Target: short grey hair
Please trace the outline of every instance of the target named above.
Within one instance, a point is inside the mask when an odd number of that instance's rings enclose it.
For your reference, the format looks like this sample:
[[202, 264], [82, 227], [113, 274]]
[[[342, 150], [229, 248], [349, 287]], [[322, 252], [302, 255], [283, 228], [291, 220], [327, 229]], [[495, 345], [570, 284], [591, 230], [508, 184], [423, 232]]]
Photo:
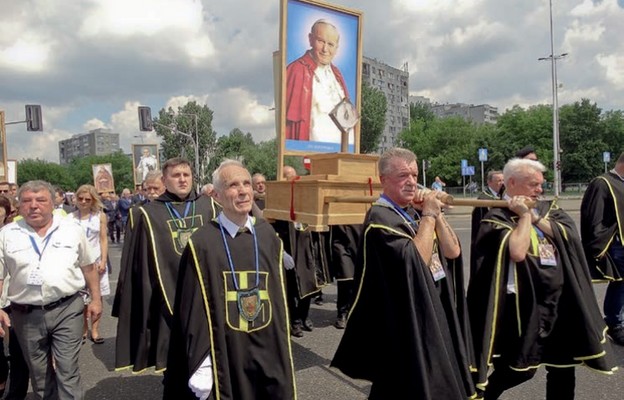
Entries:
[[380, 176], [384, 176], [389, 174], [390, 172], [392, 160], [397, 159], [403, 160], [409, 164], [413, 162], [418, 161], [416, 155], [410, 150], [402, 148], [396, 147], [386, 150], [381, 156], [378, 163], [379, 172]]
[[513, 158], [505, 164], [503, 171], [505, 185], [508, 185], [509, 179], [512, 177], [517, 178], [526, 176], [529, 172], [540, 172], [542, 173], [546, 171], [546, 168], [541, 162], [529, 159], [519, 158]]
[[21, 197], [23, 192], [30, 191], [35, 192], [48, 191], [52, 200], [54, 200], [55, 196], [55, 190], [54, 186], [47, 182], [42, 180], [33, 180], [27, 182], [20, 187], [17, 193], [17, 197], [21, 202]]
[[147, 173], [142, 183], [144, 184], [147, 182], [151, 182], [157, 180], [161, 180], [163, 176], [162, 171], [158, 170], [152, 170]]
[[231, 159], [224, 159], [220, 164], [217, 169], [213, 172], [212, 176], [212, 180], [215, 190], [222, 190], [224, 183], [223, 179], [222, 174], [223, 169], [230, 166], [237, 166], [246, 169], [240, 161]]

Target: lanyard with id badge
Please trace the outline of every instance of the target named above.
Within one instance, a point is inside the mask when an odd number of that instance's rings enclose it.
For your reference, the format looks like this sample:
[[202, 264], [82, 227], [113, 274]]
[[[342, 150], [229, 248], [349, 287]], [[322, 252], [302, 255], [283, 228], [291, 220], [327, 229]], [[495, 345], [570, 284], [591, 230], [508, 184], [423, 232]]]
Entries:
[[[446, 277], [446, 275], [441, 261], [439, 255], [437, 251], [437, 247], [434, 241], [434, 248], [432, 253], [431, 260], [428, 266], [433, 277], [434, 281], [438, 281]], [[384, 194], [382, 194], [381, 197], [384, 201], [392, 206], [395, 212], [396, 212], [405, 219], [409, 227], [413, 230], [412, 226], [418, 226], [417, 222], [404, 210], [388, 197]]]
[[35, 267], [31, 269], [30, 273], [27, 279], [27, 285], [40, 286], [44, 284], [41, 266], [41, 262], [42, 256], [46, 249], [52, 236], [58, 229], [57, 227], [45, 237], [42, 242], [43, 248], [40, 250], [34, 237], [30, 235], [29, 236], [30, 241], [32, 246], [38, 257], [38, 261]]
[[537, 234], [538, 238], [538, 249], [540, 261], [540, 264], [545, 267], [550, 266], [556, 266], [557, 264], [555, 250], [554, 246], [550, 243], [549, 243], [544, 234], [537, 226], [533, 226]]

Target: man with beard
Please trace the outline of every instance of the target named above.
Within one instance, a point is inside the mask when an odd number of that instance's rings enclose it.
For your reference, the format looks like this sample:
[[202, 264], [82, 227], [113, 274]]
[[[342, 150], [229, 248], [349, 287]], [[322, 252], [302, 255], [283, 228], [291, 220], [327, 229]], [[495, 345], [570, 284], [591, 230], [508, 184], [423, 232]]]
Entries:
[[285, 298], [286, 294], [282, 244], [268, 222], [249, 216], [253, 202], [252, 178], [239, 161], [225, 160], [213, 174], [216, 201], [224, 208], [216, 219], [207, 223], [193, 235], [182, 257], [174, 314], [168, 365], [165, 374], [165, 399], [194, 399], [251, 400], [296, 399], [296, 393], [293, 360], [288, 333], [288, 321]]
[[[553, 203], [539, 200], [542, 190], [544, 166], [536, 160], [514, 158], [506, 164], [503, 171], [509, 208], [492, 208], [482, 221], [475, 244], [476, 268], [468, 289], [468, 302], [477, 363], [476, 382], [478, 388], [485, 391], [485, 400], [496, 400], [503, 392], [532, 378], [540, 365], [547, 365], [547, 400], [566, 400], [574, 398], [575, 380], [575, 365], [584, 365], [604, 373], [612, 373], [612, 364], [605, 358], [604, 325], [596, 301], [580, 240], [573, 220]], [[491, 364], [495, 370], [487, 376]]]
[[[417, 189], [418, 167], [416, 156], [410, 150], [395, 148], [383, 153], [378, 161], [383, 194], [372, 206], [364, 220], [363, 239], [357, 253], [356, 275], [357, 295], [351, 309], [344, 334], [331, 364], [351, 378], [372, 381], [369, 400], [405, 398], [407, 392], [410, 398], [425, 400], [442, 399], [467, 399], [474, 394], [468, 359], [467, 333], [461, 319], [465, 306], [464, 302], [461, 264], [455, 263], [462, 258], [459, 241], [441, 211], [442, 202], [436, 197], [444, 194], [437, 192], [426, 193]], [[419, 213], [412, 205], [420, 207]]]
[[118, 317], [115, 366], [119, 369], [128, 368], [138, 371], [154, 366], [158, 370], [164, 370], [166, 364], [170, 333], [170, 322], [173, 310], [180, 257], [192, 233], [215, 217], [218, 209], [211, 198], [197, 195], [193, 190], [192, 170], [188, 160], [173, 157], [162, 166], [163, 182], [166, 191], [160, 196], [130, 213], [121, 259], [119, 280], [113, 308], [113, 316]]

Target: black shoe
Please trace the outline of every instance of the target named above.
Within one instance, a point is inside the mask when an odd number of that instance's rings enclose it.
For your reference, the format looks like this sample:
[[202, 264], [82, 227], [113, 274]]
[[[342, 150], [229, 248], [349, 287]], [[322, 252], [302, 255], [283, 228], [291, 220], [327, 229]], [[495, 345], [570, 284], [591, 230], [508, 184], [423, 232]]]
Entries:
[[345, 329], [346, 323], [346, 316], [344, 315], [339, 315], [334, 324], [335, 328], [340, 329]]
[[307, 317], [303, 323], [303, 329], [310, 332], [313, 331], [314, 327], [312, 320], [308, 318]]
[[290, 332], [291, 336], [298, 337], [303, 337], [303, 334], [302, 323], [299, 321], [294, 323], [291, 326], [291, 330]]
[[324, 304], [323, 295], [321, 294], [314, 299], [314, 303], [319, 306], [322, 306]]
[[612, 328], [610, 327], [607, 332], [608, 335], [614, 343], [620, 346], [624, 346], [624, 326], [620, 326]]

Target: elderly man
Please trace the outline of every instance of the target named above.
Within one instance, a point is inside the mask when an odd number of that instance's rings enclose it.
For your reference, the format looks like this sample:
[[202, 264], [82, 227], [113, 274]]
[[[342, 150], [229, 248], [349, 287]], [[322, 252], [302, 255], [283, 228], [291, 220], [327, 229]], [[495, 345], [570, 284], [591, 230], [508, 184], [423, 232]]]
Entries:
[[466, 399], [474, 394], [469, 368], [468, 353], [464, 331], [459, 318], [464, 308], [461, 268], [453, 267], [453, 260], [461, 259], [459, 241], [441, 211], [440, 193], [432, 192], [425, 194], [417, 189], [418, 167], [416, 156], [410, 150], [395, 148], [383, 153], [378, 161], [383, 194], [373, 205], [365, 217], [363, 239], [358, 250], [356, 268], [357, 296], [348, 317], [346, 328], [331, 365], [352, 378], [370, 380], [372, 384], [369, 399], [395, 399], [408, 397], [421, 400], [446, 399]]
[[84, 395], [79, 372], [78, 356], [82, 341], [83, 315], [84, 302], [78, 292], [86, 286], [90, 290], [92, 300], [86, 309], [92, 321], [100, 319], [102, 307], [98, 272], [93, 267], [96, 257], [81, 227], [70, 220], [54, 214], [54, 189], [49, 183], [42, 181], [31, 181], [23, 184], [18, 193], [20, 214], [23, 218], [4, 227], [0, 233], [0, 292], [5, 278], [9, 275], [8, 298], [11, 303], [11, 321], [6, 313], [0, 309], [0, 319], [3, 325], [0, 333], [4, 334], [4, 327], [12, 323], [31, 374], [33, 390], [42, 399], [83, 399]]
[[[339, 47], [340, 36], [336, 26], [325, 20], [321, 19], [316, 21], [312, 26], [308, 37], [310, 48], [305, 54], [288, 65], [286, 80], [286, 139], [339, 143], [341, 139], [341, 131], [331, 118], [330, 113], [343, 99], [349, 97], [345, 81], [340, 71], [332, 62]], [[354, 140], [350, 135], [350, 144]]]
[[288, 332], [288, 320], [285, 300], [285, 279], [282, 264], [282, 244], [267, 221], [249, 216], [253, 200], [251, 177], [239, 161], [225, 160], [214, 173], [215, 195], [223, 210], [216, 219], [200, 228], [191, 238], [181, 261], [168, 366], [165, 375], [165, 399], [194, 399], [201, 398], [283, 400], [296, 398], [295, 378]]
[[[487, 175], [487, 187], [478, 195], [477, 199], [482, 200], [495, 200], [500, 199], [499, 194], [504, 184], [503, 171], [497, 170], [489, 171]], [[490, 209], [487, 207], [475, 207], [471, 216], [471, 265], [470, 263], [471, 276], [474, 272], [475, 264], [474, 256], [475, 252], [473, 247], [475, 242], [476, 237], [481, 221]]]
[[149, 202], [156, 200], [159, 197], [165, 192], [165, 186], [163, 182], [163, 176], [162, 171], [156, 170], [148, 172], [143, 182], [142, 186], [146, 197], [146, 201]]
[[619, 157], [614, 168], [610, 171], [594, 179], [589, 185], [584, 195], [581, 206], [581, 233], [586, 257], [591, 272], [597, 280], [609, 281], [604, 302], [604, 309], [605, 319], [609, 329], [608, 334], [617, 345], [624, 346], [624, 280], [624, 248], [623, 243], [624, 235], [624, 152]]
[[254, 197], [256, 205], [262, 210], [265, 208], [266, 182], [266, 179], [264, 175], [260, 173], [255, 173], [252, 177], [252, 184], [254, 193]]
[[197, 195], [193, 190], [192, 170], [188, 161], [181, 158], [174, 158], [167, 161], [162, 168], [165, 191], [161, 196], [129, 213], [128, 227], [121, 259], [119, 280], [113, 308], [113, 316], [118, 317], [115, 364], [117, 368], [132, 368], [137, 372], [152, 366], [159, 370], [165, 369], [170, 335], [170, 324], [175, 296], [180, 257], [192, 233], [214, 218], [217, 210], [212, 198]]
[[[514, 158], [504, 166], [504, 177], [508, 197], [508, 208], [492, 208], [482, 221], [475, 246], [477, 264], [468, 289], [468, 301], [477, 362], [477, 387], [485, 391], [485, 400], [498, 399], [502, 392], [533, 377], [540, 365], [547, 365], [547, 400], [574, 399], [575, 377], [574, 365], [586, 365], [596, 370], [611, 374], [612, 364], [605, 358], [604, 325], [597, 305], [579, 237], [573, 220], [553, 203], [539, 200], [542, 190], [544, 166], [536, 160]], [[488, 378], [487, 373], [493, 362], [494, 372]]]

